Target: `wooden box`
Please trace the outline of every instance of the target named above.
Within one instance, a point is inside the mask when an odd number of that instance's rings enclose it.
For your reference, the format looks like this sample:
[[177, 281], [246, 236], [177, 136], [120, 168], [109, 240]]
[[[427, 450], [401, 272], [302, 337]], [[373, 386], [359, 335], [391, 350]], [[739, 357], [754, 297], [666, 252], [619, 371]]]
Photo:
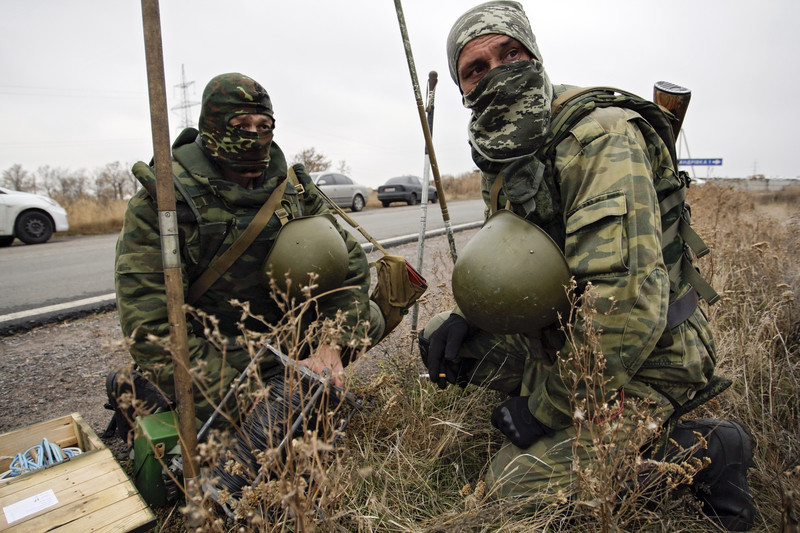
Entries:
[[0, 473], [7, 471], [14, 456], [42, 442], [43, 437], [63, 448], [76, 446], [83, 450], [81, 454], [49, 467], [0, 481], [0, 532], [43, 532], [51, 530], [61, 532], [116, 532], [147, 531], [155, 525], [155, 516], [108, 449], [78, 413], [73, 414], [16, 430], [0, 436]]

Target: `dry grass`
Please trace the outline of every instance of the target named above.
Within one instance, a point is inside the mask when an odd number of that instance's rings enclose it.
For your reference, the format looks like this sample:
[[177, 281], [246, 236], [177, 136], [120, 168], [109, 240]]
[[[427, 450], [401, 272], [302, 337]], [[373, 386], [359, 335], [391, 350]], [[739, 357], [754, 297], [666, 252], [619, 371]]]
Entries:
[[800, 189], [787, 190], [780, 194], [748, 194], [731, 189], [716, 188], [692, 190], [695, 223], [712, 249], [712, 261], [704, 261], [704, 271], [722, 296], [722, 301], [709, 310], [718, 346], [719, 372], [734, 379], [734, 384], [728, 392], [704, 408], [710, 415], [738, 420], [752, 432], [756, 447], [756, 465], [750, 476], [761, 516], [761, 531], [778, 530], [781, 495], [787, 488], [787, 472], [798, 466], [800, 454], [800, 403], [797, 395], [800, 390], [800, 304], [797, 299], [800, 286], [800, 212], [798, 201]]
[[[234, 524], [209, 513], [203, 531], [344, 531], [361, 532], [504, 531], [719, 531], [691, 502], [676, 495], [658, 499], [645, 487], [622, 503], [617, 499], [636, 472], [638, 453], [605, 450], [600, 468], [589, 470], [579, 464], [582, 490], [577, 506], [554, 500], [534, 514], [521, 514], [513, 504], [487, 496], [482, 481], [489, 458], [503, 441], [489, 423], [490, 409], [500, 401], [496, 393], [473, 387], [440, 390], [418, 375], [423, 371], [406, 322], [363, 359], [378, 361], [377, 371], [359, 372], [359, 363], [351, 367], [350, 391], [363, 400], [363, 408], [353, 418], [343, 439], [332, 445], [337, 435], [334, 422], [310, 429], [293, 441], [291, 454], [282, 459], [272, 451], [264, 455], [268, 481], [251, 491], [245, 518]], [[794, 494], [800, 493], [800, 474], [786, 474], [797, 467], [800, 454], [800, 310], [797, 298], [800, 283], [798, 190], [778, 195], [755, 195], [719, 187], [698, 186], [689, 189], [695, 226], [712, 250], [712, 255], [699, 261], [702, 271], [722, 295], [722, 301], [708, 309], [718, 348], [718, 373], [734, 379], [733, 387], [691, 415], [737, 420], [751, 432], [755, 445], [755, 465], [749, 476], [759, 512], [754, 531], [778, 531], [781, 518], [781, 503], [794, 483]], [[425, 274], [432, 287], [420, 303], [420, 324], [453, 305], [448, 282], [452, 266], [449, 256], [437, 255]], [[162, 510], [160, 531], [182, 531], [185, 527], [176, 509]], [[604, 443], [614, 427], [575, 421]], [[642, 414], [642, 432], [632, 438], [640, 443], [653, 436], [652, 426]], [[602, 373], [593, 375], [596, 383], [603, 383]], [[800, 505], [789, 497], [789, 505]]]
[[123, 219], [127, 204], [127, 200], [110, 200], [106, 202], [101, 202], [91, 197], [82, 197], [77, 200], [71, 201], [56, 198], [67, 211], [70, 229], [65, 235], [94, 235], [121, 231]]

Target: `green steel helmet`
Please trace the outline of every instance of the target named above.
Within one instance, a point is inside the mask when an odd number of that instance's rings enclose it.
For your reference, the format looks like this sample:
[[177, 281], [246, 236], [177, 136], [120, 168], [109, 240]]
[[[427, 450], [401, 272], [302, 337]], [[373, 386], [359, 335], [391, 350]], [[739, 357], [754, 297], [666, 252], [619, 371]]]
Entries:
[[571, 274], [562, 252], [545, 231], [508, 210], [499, 210], [490, 217], [482, 228], [467, 244], [459, 254], [452, 275], [452, 289], [456, 301], [468, 322], [488, 332], [504, 334], [531, 334], [555, 321], [559, 313], [565, 314], [569, 308], [565, 287], [569, 284]]
[[342, 286], [348, 272], [349, 258], [346, 244], [334, 224], [334, 218], [330, 213], [320, 215], [295, 218], [284, 225], [279, 231], [274, 244], [264, 263], [264, 283], [269, 286], [270, 275], [280, 290], [286, 290], [285, 275], [291, 279], [288, 291], [290, 297], [298, 299], [304, 298], [302, 287], [309, 285], [310, 274], [316, 274], [315, 288], [312, 292], [313, 297]]

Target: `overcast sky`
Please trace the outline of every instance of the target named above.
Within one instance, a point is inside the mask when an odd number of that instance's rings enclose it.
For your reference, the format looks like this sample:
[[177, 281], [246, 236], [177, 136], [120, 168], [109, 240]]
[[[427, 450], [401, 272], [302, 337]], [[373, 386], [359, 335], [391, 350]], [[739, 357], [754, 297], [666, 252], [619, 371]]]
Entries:
[[[424, 142], [393, 0], [251, 0], [164, 0], [160, 2], [168, 107], [183, 103], [182, 68], [186, 74], [188, 102], [199, 102], [206, 82], [219, 73], [238, 71], [253, 77], [268, 89], [275, 109], [277, 126], [275, 140], [289, 157], [312, 146], [337, 166], [343, 160], [356, 180], [375, 188], [393, 175], [424, 172]], [[721, 167], [695, 167], [696, 176], [744, 177], [755, 173], [773, 177], [800, 177], [798, 69], [800, 1], [676, 0], [667, 3], [639, 0], [563, 0], [555, 2], [523, 1], [553, 83], [616, 86], [651, 98], [653, 82], [664, 79], [692, 89], [692, 99], [684, 126], [689, 151], [682, 144], [680, 157], [724, 159]], [[0, 172], [18, 163], [31, 172], [43, 165], [92, 172], [115, 160], [127, 165], [151, 158], [152, 148], [140, 1], [130, 0], [1, 0], [0, 39]], [[462, 0], [402, 0], [422, 94], [430, 70], [440, 74], [435, 101], [434, 147], [442, 175], [456, 175], [473, 169], [466, 138], [468, 114], [448, 73], [445, 45], [447, 33], [458, 15], [479, 2]], [[183, 121], [182, 110], [169, 114], [173, 138]], [[189, 108], [192, 124], [196, 124], [199, 106]]]

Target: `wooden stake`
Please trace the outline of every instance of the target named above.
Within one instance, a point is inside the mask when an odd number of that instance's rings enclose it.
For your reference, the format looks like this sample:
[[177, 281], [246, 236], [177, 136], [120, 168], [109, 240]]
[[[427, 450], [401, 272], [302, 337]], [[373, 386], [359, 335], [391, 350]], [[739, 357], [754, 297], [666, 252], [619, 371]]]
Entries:
[[181, 266], [176, 207], [172, 176], [172, 168], [167, 109], [159, 7], [158, 0], [142, 0], [142, 10], [155, 170], [157, 185], [157, 197], [167, 309], [170, 332], [170, 350], [173, 361], [173, 370], [186, 496], [186, 503], [191, 508], [187, 516], [187, 528], [199, 518], [196, 507], [200, 499], [196, 478], [198, 473], [197, 456], [197, 431], [195, 423], [195, 410], [191, 379]]

